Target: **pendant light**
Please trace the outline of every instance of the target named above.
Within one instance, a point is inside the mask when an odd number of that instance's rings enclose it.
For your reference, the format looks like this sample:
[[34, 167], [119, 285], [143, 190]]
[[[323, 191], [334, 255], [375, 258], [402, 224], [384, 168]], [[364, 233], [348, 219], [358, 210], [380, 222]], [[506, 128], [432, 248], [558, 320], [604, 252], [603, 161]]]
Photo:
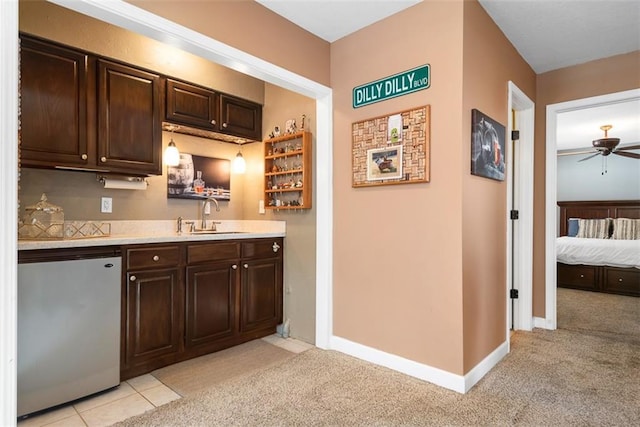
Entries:
[[240, 174], [244, 174], [246, 171], [246, 162], [241, 152], [241, 144], [239, 150], [233, 161], [232, 169], [234, 173]]
[[174, 141], [173, 140], [173, 133], [174, 129], [172, 126], [171, 131], [171, 138], [166, 149], [164, 153], [164, 161], [167, 166], [178, 166], [180, 161], [180, 154]]

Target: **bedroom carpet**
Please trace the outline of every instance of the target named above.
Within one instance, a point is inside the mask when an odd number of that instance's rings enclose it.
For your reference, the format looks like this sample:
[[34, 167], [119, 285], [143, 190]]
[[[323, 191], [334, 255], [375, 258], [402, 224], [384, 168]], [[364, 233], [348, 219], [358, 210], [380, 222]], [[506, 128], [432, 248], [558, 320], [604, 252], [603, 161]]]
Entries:
[[634, 297], [561, 288], [557, 288], [557, 324], [560, 329], [606, 336], [612, 334], [620, 339], [627, 340], [636, 344], [640, 344], [640, 298]]
[[[565, 319], [564, 326], [555, 331], [536, 329], [532, 332], [515, 332], [511, 338], [511, 352], [466, 394], [462, 395], [414, 378], [332, 351], [312, 349], [267, 368], [243, 376], [230, 379], [118, 424], [122, 427], [129, 426], [408, 426], [440, 425], [611, 426], [640, 425], [640, 413], [637, 406], [640, 394], [640, 344], [619, 329], [589, 331], [583, 328], [588, 320], [576, 318], [574, 327]], [[588, 305], [589, 295], [559, 292], [559, 314], [570, 317], [563, 307], [565, 296], [587, 317], [599, 317], [607, 311], [620, 310], [620, 304], [593, 306]], [[633, 306], [625, 325], [640, 329], [640, 319]]]

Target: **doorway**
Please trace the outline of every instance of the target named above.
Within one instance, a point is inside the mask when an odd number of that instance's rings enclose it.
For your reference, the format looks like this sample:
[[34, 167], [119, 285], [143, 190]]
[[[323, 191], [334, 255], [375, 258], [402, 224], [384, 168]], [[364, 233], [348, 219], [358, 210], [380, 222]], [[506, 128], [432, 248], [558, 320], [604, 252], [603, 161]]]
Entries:
[[557, 213], [557, 118], [559, 114], [571, 111], [610, 104], [640, 99], [640, 89], [631, 90], [548, 105], [546, 109], [546, 157], [545, 220], [545, 312], [544, 327], [548, 329], [557, 329], [557, 283], [556, 276], [557, 272], [556, 257]]
[[511, 298], [507, 298], [507, 339], [509, 343], [510, 330], [531, 330], [533, 326], [532, 309], [533, 235], [533, 143], [535, 118], [534, 103], [513, 82], [509, 82], [508, 118], [508, 136], [510, 140], [512, 130], [519, 130], [518, 141], [511, 144], [510, 165], [507, 180], [507, 204], [509, 210], [513, 209], [518, 211], [518, 220], [507, 220], [507, 295], [509, 296], [511, 289], [517, 290], [518, 298], [514, 300], [513, 307]]

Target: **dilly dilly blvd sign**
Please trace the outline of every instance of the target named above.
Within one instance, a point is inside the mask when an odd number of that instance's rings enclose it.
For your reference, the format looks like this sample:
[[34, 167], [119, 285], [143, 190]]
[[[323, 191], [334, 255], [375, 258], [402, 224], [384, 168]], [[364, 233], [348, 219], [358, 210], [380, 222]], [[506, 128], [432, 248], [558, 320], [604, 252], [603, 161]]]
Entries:
[[430, 86], [430, 65], [426, 64], [413, 69], [358, 86], [353, 89], [353, 109], [392, 98], [404, 95], [421, 90], [426, 89]]

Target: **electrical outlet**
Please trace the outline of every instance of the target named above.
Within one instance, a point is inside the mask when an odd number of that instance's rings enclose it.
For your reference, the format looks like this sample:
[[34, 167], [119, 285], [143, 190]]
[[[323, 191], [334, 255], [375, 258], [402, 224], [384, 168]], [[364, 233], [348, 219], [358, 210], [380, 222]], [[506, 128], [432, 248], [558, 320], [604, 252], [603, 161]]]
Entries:
[[259, 200], [259, 204], [258, 213], [261, 214], [265, 214], [265, 211], [264, 200]]
[[112, 213], [112, 198], [108, 197], [102, 197], [101, 202], [101, 213]]

